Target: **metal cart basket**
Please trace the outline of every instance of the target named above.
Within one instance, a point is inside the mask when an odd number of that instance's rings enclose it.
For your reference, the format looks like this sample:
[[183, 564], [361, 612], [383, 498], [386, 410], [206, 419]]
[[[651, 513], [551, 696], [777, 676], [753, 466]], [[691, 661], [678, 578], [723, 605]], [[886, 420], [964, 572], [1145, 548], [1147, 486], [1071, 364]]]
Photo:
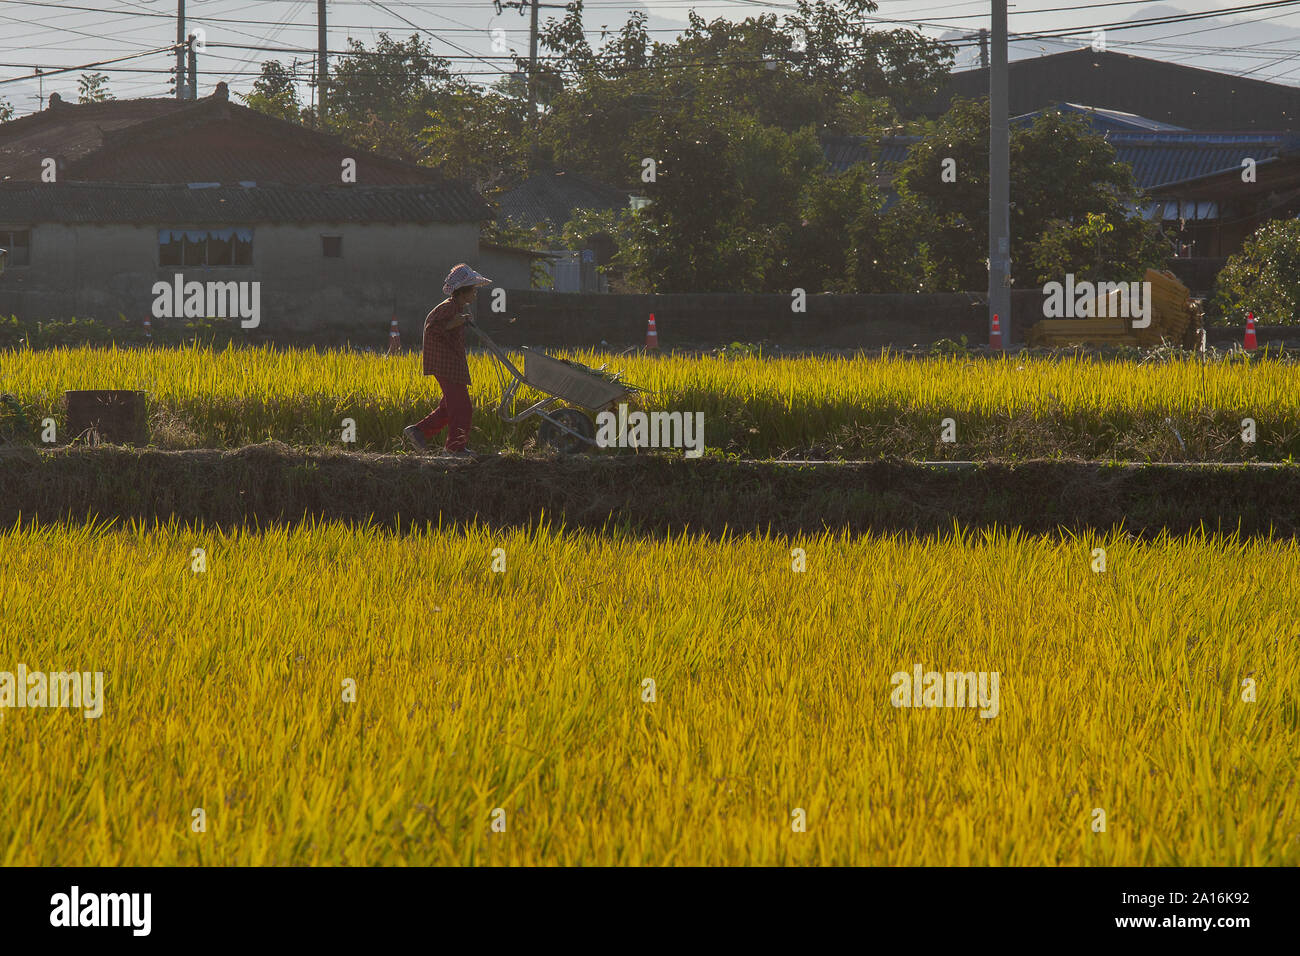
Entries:
[[[611, 381], [565, 363], [542, 352], [523, 347], [524, 367], [522, 373], [502, 349], [476, 324], [470, 325], [499, 368], [503, 391], [497, 414], [507, 423], [518, 424], [535, 415], [542, 419], [538, 434], [539, 440], [567, 454], [596, 446], [594, 421], [591, 414], [615, 405], [631, 396], [637, 389], [619, 381]], [[547, 396], [518, 412], [514, 412], [516, 393], [523, 383]], [[562, 401], [571, 407], [561, 406]]]

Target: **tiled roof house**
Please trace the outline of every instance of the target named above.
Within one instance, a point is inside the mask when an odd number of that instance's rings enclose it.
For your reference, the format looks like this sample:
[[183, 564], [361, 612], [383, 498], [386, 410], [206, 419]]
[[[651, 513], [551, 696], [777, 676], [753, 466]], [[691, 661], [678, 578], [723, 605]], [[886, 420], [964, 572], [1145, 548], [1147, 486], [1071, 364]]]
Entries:
[[403, 334], [416, 338], [425, 314], [441, 298], [440, 283], [452, 264], [469, 261], [504, 288], [530, 287], [528, 254], [479, 244], [481, 226], [495, 211], [470, 185], [445, 179], [426, 167], [360, 150], [335, 137], [230, 102], [223, 83], [212, 96], [197, 100], [147, 99], [71, 105], [52, 95], [47, 109], [0, 125], [0, 248], [9, 249], [8, 267], [0, 277], [0, 313], [34, 318], [123, 316], [141, 320], [151, 312], [154, 285], [181, 271], [189, 279], [260, 282], [263, 333], [333, 332], [342, 337], [386, 343], [389, 320], [396, 314]]

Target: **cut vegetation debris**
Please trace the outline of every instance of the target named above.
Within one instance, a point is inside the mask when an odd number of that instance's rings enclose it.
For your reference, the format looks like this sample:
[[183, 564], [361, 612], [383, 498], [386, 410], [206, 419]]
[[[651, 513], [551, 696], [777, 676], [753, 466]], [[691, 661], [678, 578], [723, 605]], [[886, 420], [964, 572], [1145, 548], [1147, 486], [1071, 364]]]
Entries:
[[572, 359], [559, 358], [558, 360], [567, 366], [574, 369], [599, 378], [612, 384], [617, 384], [631, 392], [645, 391], [641, 387], [622, 381], [620, 372], [610, 372], [604, 364], [599, 368], [592, 367]]

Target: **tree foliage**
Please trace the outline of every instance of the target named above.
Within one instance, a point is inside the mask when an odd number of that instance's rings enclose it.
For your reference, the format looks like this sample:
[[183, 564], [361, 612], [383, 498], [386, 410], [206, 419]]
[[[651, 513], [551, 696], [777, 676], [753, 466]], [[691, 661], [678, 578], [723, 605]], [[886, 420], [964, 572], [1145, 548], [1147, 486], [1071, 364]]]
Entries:
[[635, 179], [658, 116], [691, 108], [700, 113], [741, 113], [790, 134], [810, 127], [815, 133], [863, 134], [901, 122], [898, 111], [936, 92], [953, 59], [947, 46], [906, 31], [869, 30], [861, 15], [877, 10], [870, 0], [798, 1], [789, 15], [764, 14], [737, 22], [719, 18], [707, 21], [692, 9], [686, 30], [671, 43], [654, 42], [646, 31], [644, 14], [635, 13], [596, 50], [585, 37], [582, 0], [573, 0], [560, 21], [549, 19], [539, 35], [539, 46], [547, 55], [538, 85], [545, 110], [540, 135], [548, 155], [556, 163], [617, 184]]
[[1295, 325], [1300, 312], [1300, 219], [1287, 219], [1268, 222], [1246, 239], [1240, 252], [1230, 257], [1217, 279], [1213, 303], [1216, 311], [1232, 324], [1244, 324], [1247, 312], [1253, 313], [1258, 324]]
[[490, 192], [521, 176], [527, 165], [526, 136], [526, 109], [518, 99], [497, 90], [484, 90], [469, 86], [448, 91], [439, 109], [430, 110], [418, 137], [420, 145], [419, 160], [450, 177], [471, 182], [481, 191]]
[[109, 77], [105, 73], [95, 72], [91, 73], [83, 73], [78, 80], [78, 102], [82, 104], [104, 102], [114, 98], [108, 90]]
[[[1097, 272], [1112, 282], [1134, 277], [1166, 254], [1156, 227], [1133, 212], [1142, 199], [1129, 166], [1117, 162], [1113, 147], [1076, 117], [1047, 111], [1030, 126], [1012, 129], [1010, 146], [1012, 282], [1028, 287], [1059, 277], [1062, 271]], [[951, 289], [979, 290], [987, 287], [988, 181], [988, 101], [957, 100], [926, 139], [912, 147], [898, 171], [899, 208], [892, 213], [927, 249], [939, 283]], [[945, 176], [945, 160], [955, 161], [955, 177]]]
[[404, 41], [396, 41], [381, 31], [373, 49], [350, 37], [348, 41], [349, 55], [338, 58], [330, 78], [327, 95], [327, 125], [329, 130], [360, 146], [413, 162], [423, 157], [425, 149], [421, 136], [431, 112], [456, 115], [455, 94], [467, 88], [469, 82], [450, 73], [450, 61], [435, 55], [426, 41], [415, 33]]
[[253, 83], [253, 91], [248, 94], [236, 94], [248, 107], [278, 118], [295, 122], [303, 122], [303, 108], [300, 102], [292, 73], [277, 60], [270, 60], [263, 64], [259, 78]]

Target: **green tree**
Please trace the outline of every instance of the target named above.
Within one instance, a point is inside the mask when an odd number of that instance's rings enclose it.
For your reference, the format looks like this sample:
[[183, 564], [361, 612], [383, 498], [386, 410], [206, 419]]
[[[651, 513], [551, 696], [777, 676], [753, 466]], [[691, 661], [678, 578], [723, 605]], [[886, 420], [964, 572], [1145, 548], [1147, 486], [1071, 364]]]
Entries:
[[898, 257], [891, 245], [893, 238], [884, 228], [883, 199], [872, 171], [866, 164], [858, 163], [839, 175], [824, 173], [811, 177], [802, 198], [799, 224], [794, 231], [786, 258], [789, 264], [773, 282], [788, 289], [803, 288], [810, 292], [831, 292], [846, 293], [890, 291], [891, 263]]
[[15, 110], [11, 103], [6, 99], [0, 98], [0, 123], [7, 122], [14, 118]]
[[416, 33], [400, 43], [391, 39], [387, 33], [380, 33], [372, 51], [355, 39], [348, 39], [349, 54], [338, 59], [329, 82], [327, 128], [360, 146], [410, 161], [417, 161], [428, 151], [422, 135], [429, 123], [429, 112], [443, 112], [455, 118], [458, 106], [453, 94], [464, 92], [469, 83], [450, 74], [450, 61], [434, 55], [426, 42]]
[[786, 18], [765, 14], [736, 23], [722, 18], [707, 21], [691, 10], [687, 29], [670, 44], [650, 41], [641, 15], [634, 15], [597, 50], [585, 39], [582, 0], [574, 0], [561, 21], [548, 20], [538, 39], [548, 57], [537, 84], [546, 91], [541, 136], [555, 162], [611, 182], [627, 183], [638, 175], [655, 116], [689, 109], [705, 112], [735, 111], [792, 134], [801, 129], [856, 134], [879, 126], [882, 115], [897, 123], [898, 109], [936, 91], [952, 62], [949, 47], [908, 32], [870, 30], [861, 16], [877, 9], [870, 0], [800, 1]]
[[951, 67], [953, 58], [951, 47], [905, 29], [881, 30], [865, 17], [878, 11], [878, 5], [870, 0], [841, 0], [837, 2], [797, 0], [795, 13], [784, 17], [784, 32], [803, 41], [786, 56], [799, 66], [802, 75], [835, 95], [836, 101], [860, 93], [886, 98], [895, 109], [903, 109], [935, 95]]
[[1135, 274], [1161, 265], [1169, 252], [1156, 232], [1131, 216], [1121, 223], [1122, 234], [1116, 236], [1116, 226], [1101, 213], [1087, 212], [1082, 221], [1074, 222], [1063, 219], [1049, 220], [1040, 236], [1027, 247], [1028, 257], [1037, 274], [1034, 281], [1041, 283], [1060, 279], [1067, 273], [1075, 274], [1076, 280], [1113, 281], [1118, 274], [1123, 278], [1135, 278]]
[[[1012, 130], [1010, 147], [1012, 280], [1025, 288], [1059, 276], [1057, 270], [1080, 272], [1092, 268], [1111, 282], [1137, 277], [1145, 268], [1160, 261], [1166, 252], [1156, 226], [1130, 211], [1144, 199], [1127, 165], [1117, 162], [1113, 147], [1076, 117], [1049, 112], [1038, 117], [1031, 127]], [[901, 200], [890, 213], [895, 231], [912, 234], [915, 246], [925, 243], [937, 278], [951, 289], [979, 290], [987, 287], [988, 159], [988, 101], [958, 100], [936, 125], [935, 132], [913, 147], [900, 167], [895, 183]], [[906, 289], [919, 274], [917, 269], [904, 263], [899, 282]], [[1090, 213], [1102, 218], [1108, 230], [1087, 218]]]
[[112, 100], [113, 96], [108, 91], [109, 78], [106, 74], [96, 72], [92, 73], [83, 73], [78, 81], [79, 103], [94, 103]]
[[696, 291], [758, 292], [784, 287], [800, 265], [791, 258], [791, 242], [800, 219], [800, 203], [807, 183], [825, 168], [824, 156], [810, 128], [792, 134], [760, 123], [752, 116], [730, 111], [682, 111], [658, 117], [648, 132], [649, 155], [658, 156], [655, 182], [645, 188], [652, 202], [631, 216], [618, 261], [638, 287], [659, 292]]
[[1244, 324], [1246, 312], [1252, 312], [1259, 324], [1295, 325], [1300, 314], [1300, 219], [1281, 219], [1268, 222], [1246, 239], [1240, 252], [1230, 257], [1217, 277], [1213, 301], [1214, 311], [1230, 324]]
[[426, 124], [419, 134], [421, 149], [418, 159], [452, 178], [473, 182], [480, 191], [487, 192], [505, 185], [522, 176], [527, 166], [525, 103], [495, 90], [466, 87], [449, 91], [437, 108], [428, 111]]
[[[645, 13], [632, 12], [623, 27], [596, 52], [586, 38], [581, 0], [569, 4], [563, 20], [548, 19], [539, 32], [539, 49], [548, 59], [540, 60], [534, 86], [544, 114], [536, 119], [538, 128], [537, 159], [588, 173], [600, 180], [625, 185], [636, 177], [640, 160], [634, 143], [636, 127], [652, 118], [666, 102], [658, 85], [663, 78], [649, 70], [652, 44], [645, 29]], [[527, 60], [516, 58], [521, 70], [526, 69]]]
[[248, 94], [237, 94], [246, 106], [275, 117], [294, 122], [302, 122], [302, 106], [299, 99], [293, 74], [276, 59], [263, 63], [260, 76], [254, 83], [252, 92]]

